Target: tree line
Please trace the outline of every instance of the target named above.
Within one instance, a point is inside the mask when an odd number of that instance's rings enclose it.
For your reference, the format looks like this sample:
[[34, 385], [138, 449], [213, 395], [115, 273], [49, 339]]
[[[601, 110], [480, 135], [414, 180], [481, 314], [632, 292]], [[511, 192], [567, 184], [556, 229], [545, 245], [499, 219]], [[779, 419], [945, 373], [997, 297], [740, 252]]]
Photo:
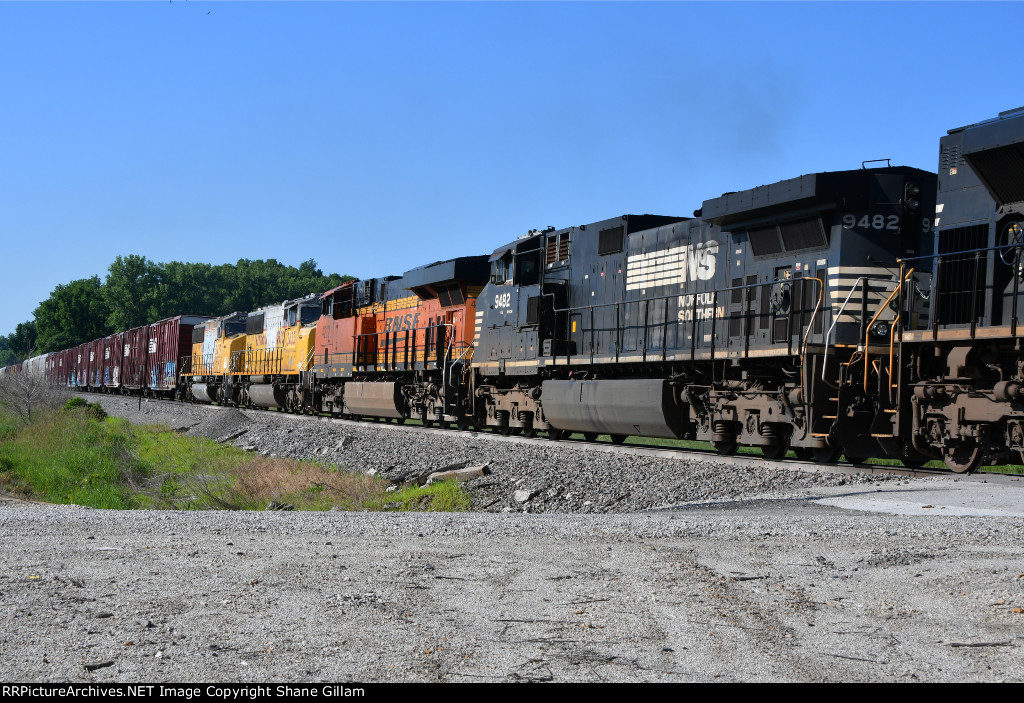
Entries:
[[181, 314], [205, 315], [215, 317], [237, 311], [251, 311], [267, 305], [331, 289], [352, 278], [334, 273], [324, 275], [313, 259], [301, 263], [298, 268], [270, 260], [241, 259], [235, 264], [216, 265], [184, 262], [154, 263], [141, 255], [117, 256], [110, 266], [105, 281], [96, 276], [59, 285], [34, 311], [34, 319], [20, 324], [8, 336], [0, 336], [0, 367], [16, 363], [33, 355], [65, 349], [118, 332]]

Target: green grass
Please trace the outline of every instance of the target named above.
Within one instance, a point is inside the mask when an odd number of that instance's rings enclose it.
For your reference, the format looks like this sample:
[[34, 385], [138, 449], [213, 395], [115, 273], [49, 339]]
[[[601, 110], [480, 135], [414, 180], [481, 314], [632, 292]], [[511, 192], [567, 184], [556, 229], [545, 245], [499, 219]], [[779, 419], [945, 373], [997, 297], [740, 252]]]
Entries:
[[284, 504], [300, 510], [415, 510], [448, 511], [469, 509], [469, 494], [460, 484], [442, 484], [389, 492], [386, 480], [312, 462], [259, 456], [202, 438], [183, 436], [167, 428], [155, 425], [135, 426], [120, 418], [101, 419], [87, 407], [73, 407], [69, 410], [43, 415], [27, 425], [0, 411], [0, 492], [51, 503], [71, 503], [99, 508], [234, 509], [265, 510], [271, 503]]
[[126, 509], [140, 506], [139, 501], [130, 486], [145, 478], [150, 469], [131, 454], [133, 442], [129, 425], [122, 422], [101, 422], [81, 411], [43, 414], [29, 424], [11, 428], [9, 416], [0, 421], [0, 484], [0, 490], [47, 502], [80, 504], [98, 508]]
[[470, 495], [457, 481], [440, 481], [424, 487], [415, 486], [387, 493], [385, 499], [371, 501], [368, 507], [373, 510], [452, 512], [461, 512], [470, 509]]

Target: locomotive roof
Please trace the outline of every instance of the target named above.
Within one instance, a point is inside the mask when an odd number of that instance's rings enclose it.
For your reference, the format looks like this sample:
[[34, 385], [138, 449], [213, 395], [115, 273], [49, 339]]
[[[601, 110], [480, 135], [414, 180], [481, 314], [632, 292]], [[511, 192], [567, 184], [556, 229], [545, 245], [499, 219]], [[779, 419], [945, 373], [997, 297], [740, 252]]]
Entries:
[[472, 284], [484, 284], [489, 276], [489, 270], [486, 255], [477, 255], [455, 258], [430, 264], [413, 269], [405, 273], [403, 279], [404, 286], [421, 298], [427, 298], [436, 297], [435, 288], [440, 285], [461, 281], [466, 281]]
[[717, 198], [704, 201], [700, 212], [704, 220], [723, 227], [742, 222], [747, 222], [753, 217], [764, 217], [783, 212], [790, 213], [795, 216], [807, 216], [843, 205], [850, 206], [859, 198], [866, 196], [868, 179], [883, 175], [898, 175], [903, 176], [919, 174], [923, 177], [934, 177], [933, 173], [910, 167], [898, 166], [808, 174], [742, 191], [727, 193]]
[[[531, 232], [529, 236], [523, 237], [495, 249], [489, 258], [489, 262], [500, 258], [510, 251], [523, 251], [522, 244], [542, 235], [556, 235], [567, 232], [592, 230], [596, 234], [603, 230], [625, 222], [625, 234], [650, 229], [668, 224], [672, 224], [690, 219], [685, 217], [644, 214], [623, 214], [623, 215], [577, 226], [572, 226], [559, 229], [550, 228]], [[536, 248], [531, 246], [528, 250], [532, 251]]]
[[358, 284], [359, 279], [352, 279], [354, 280], [347, 281], [336, 287], [320, 294], [319, 297], [322, 300], [327, 297], [340, 290], [347, 288], [353, 287], [357, 282]]
[[[1020, 137], [1024, 120], [1024, 107], [1002, 112], [997, 118], [949, 131], [949, 135], [959, 135], [961, 141], [960, 152], [999, 206], [1024, 201], [1024, 188], [1021, 184], [1020, 175], [1024, 168], [1024, 144]], [[942, 141], [953, 140], [957, 137], [944, 137]]]

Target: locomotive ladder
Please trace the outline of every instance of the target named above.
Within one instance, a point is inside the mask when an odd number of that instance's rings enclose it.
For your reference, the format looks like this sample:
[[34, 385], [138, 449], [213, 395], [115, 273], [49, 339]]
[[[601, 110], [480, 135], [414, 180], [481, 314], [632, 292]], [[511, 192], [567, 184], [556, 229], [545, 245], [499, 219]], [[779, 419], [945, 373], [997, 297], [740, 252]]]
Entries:
[[[855, 292], [862, 286], [862, 300], [867, 301], [869, 285], [866, 276], [860, 276], [851, 287], [850, 292], [833, 317], [832, 322], [823, 339], [824, 349], [822, 360], [822, 381], [827, 381], [827, 361], [830, 342], [835, 328], [842, 316]], [[843, 388], [845, 378], [848, 377], [850, 365], [855, 363], [859, 349], [848, 362], [840, 364], [840, 373], [839, 384], [836, 397], [830, 397], [828, 401], [836, 403], [834, 415], [823, 415], [822, 420], [831, 420], [833, 428], [836, 423], [841, 409], [841, 393], [839, 389]], [[811, 436], [822, 437], [827, 437], [831, 435], [831, 430], [826, 432], [811, 432]]]

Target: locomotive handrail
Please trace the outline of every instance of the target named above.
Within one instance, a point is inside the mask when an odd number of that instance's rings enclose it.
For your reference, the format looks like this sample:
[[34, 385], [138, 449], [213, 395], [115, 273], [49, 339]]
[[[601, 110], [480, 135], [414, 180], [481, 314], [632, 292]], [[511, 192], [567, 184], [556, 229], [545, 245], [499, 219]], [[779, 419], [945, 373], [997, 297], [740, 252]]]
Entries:
[[[689, 293], [679, 293], [656, 297], [627, 301], [619, 301], [551, 309], [556, 313], [568, 313], [589, 311], [591, 320], [589, 332], [591, 339], [589, 355], [593, 358], [595, 351], [594, 335], [596, 331], [593, 320], [594, 310], [614, 306], [617, 313], [621, 306], [630, 305], [644, 305], [644, 358], [646, 362], [648, 333], [651, 325], [648, 321], [650, 303], [670, 300], [685, 295], [693, 295], [690, 325], [696, 325], [696, 295], [713, 295], [712, 309], [717, 310], [719, 295], [735, 291], [742, 291], [762, 287], [770, 287], [782, 282], [805, 281], [816, 281], [819, 285], [819, 298], [808, 324], [801, 347], [801, 358], [806, 352], [807, 340], [823, 299], [824, 283], [820, 278], [807, 276], [794, 279], [775, 279], [771, 281], [758, 282]], [[666, 304], [663, 318], [659, 323], [663, 327], [662, 346], [662, 357], [667, 356], [666, 330], [668, 322], [668, 305]], [[717, 313], [711, 317], [712, 333], [711, 352], [714, 359]], [[616, 331], [616, 359], [621, 345], [619, 337], [620, 331]], [[691, 355], [694, 350], [697, 336], [692, 335], [691, 344]], [[749, 330], [745, 330], [744, 336], [749, 338]], [[617, 330], [621, 325], [616, 325]], [[827, 346], [827, 335], [825, 342]]]
[[[806, 352], [808, 340], [816, 318], [824, 297], [824, 282], [820, 279], [816, 277], [808, 277], [803, 280], [815, 280], [819, 285], [819, 293], [818, 300], [810, 319], [807, 324], [801, 348], [800, 362], [801, 366], [800, 381], [802, 397], [808, 399], [808, 394], [804, 388], [804, 377], [803, 369], [805, 362]], [[825, 345], [825, 354], [827, 354], [827, 342]], [[823, 363], [823, 372], [824, 370], [824, 361]]]
[[[465, 341], [456, 342], [457, 328], [454, 322], [446, 322], [438, 324], [429, 324], [404, 330], [400, 330], [393, 332], [372, 332], [352, 335], [358, 349], [358, 340], [367, 339], [377, 339], [383, 335], [386, 339], [383, 346], [385, 353], [385, 365], [399, 363], [395, 360], [396, 354], [388, 354], [389, 347], [397, 345], [398, 336], [400, 332], [405, 335], [403, 339], [404, 348], [400, 350], [404, 355], [404, 364], [413, 364], [417, 362], [415, 355], [420, 352], [424, 353], [423, 363], [427, 364], [427, 353], [432, 347], [436, 348], [436, 344], [426, 342], [420, 343], [416, 341], [416, 332], [446, 328], [450, 329], [450, 334], [446, 334], [446, 346], [443, 354], [439, 360], [443, 368], [450, 357], [453, 349], [463, 349], [472, 348], [472, 344]], [[346, 355], [350, 354], [353, 358], [353, 364], [358, 365], [359, 360], [354, 357], [361, 353], [369, 356], [369, 352], [338, 352], [330, 355], [333, 357], [338, 354]], [[411, 332], [413, 343], [409, 343], [409, 336]], [[391, 335], [395, 335], [393, 339], [388, 340]], [[451, 362], [456, 363], [462, 356], [457, 359]]]
[[828, 353], [829, 345], [828, 341], [833, 331], [854, 293], [866, 278], [865, 276], [861, 276], [855, 282], [851, 288], [849, 293], [846, 299], [835, 314], [831, 325], [826, 333], [824, 340], [824, 346], [825, 348], [822, 361], [822, 380], [826, 380], [827, 357]]
[[903, 283], [913, 274], [916, 269], [910, 268], [906, 275], [902, 276], [888, 298], [878, 309], [867, 326], [864, 339], [864, 375], [863, 388], [866, 393], [868, 389], [868, 371], [870, 351], [869, 349], [871, 329], [879, 317], [893, 299], [902, 289]]
[[989, 247], [953, 251], [924, 255], [913, 257], [906, 257], [898, 259], [898, 262], [907, 262], [920, 261], [967, 254], [982, 253], [986, 252], [1019, 248], [1024, 248], [1024, 244], [1017, 244], [997, 245]]
[[302, 364], [300, 366], [299, 371], [307, 371], [311, 368], [312, 364], [313, 356], [314, 358], [316, 350], [315, 345], [310, 348], [310, 350]]
[[[958, 257], [963, 257], [964, 261], [968, 255], [974, 255], [972, 273], [974, 280], [971, 290], [972, 298], [970, 302], [971, 318], [971, 327], [970, 338], [975, 339], [977, 322], [977, 305], [979, 265], [981, 254], [992, 252], [999, 253], [1003, 263], [1016, 270], [1011, 307], [1011, 336], [1016, 336], [1018, 320], [1017, 319], [1018, 295], [1020, 291], [1020, 280], [1024, 273], [1021, 269], [1021, 259], [1024, 254], [1024, 243], [1010, 243], [1001, 245], [936, 253], [899, 259], [900, 263], [924, 261], [935, 261], [935, 266], [931, 283], [932, 295], [938, 291], [940, 271], [943, 263], [956, 263]], [[939, 319], [941, 307], [936, 297], [934, 310], [929, 320], [934, 336], [938, 334], [939, 327], [944, 321]], [[1017, 250], [1012, 263], [1007, 262], [1003, 254], [1011, 250]]]

